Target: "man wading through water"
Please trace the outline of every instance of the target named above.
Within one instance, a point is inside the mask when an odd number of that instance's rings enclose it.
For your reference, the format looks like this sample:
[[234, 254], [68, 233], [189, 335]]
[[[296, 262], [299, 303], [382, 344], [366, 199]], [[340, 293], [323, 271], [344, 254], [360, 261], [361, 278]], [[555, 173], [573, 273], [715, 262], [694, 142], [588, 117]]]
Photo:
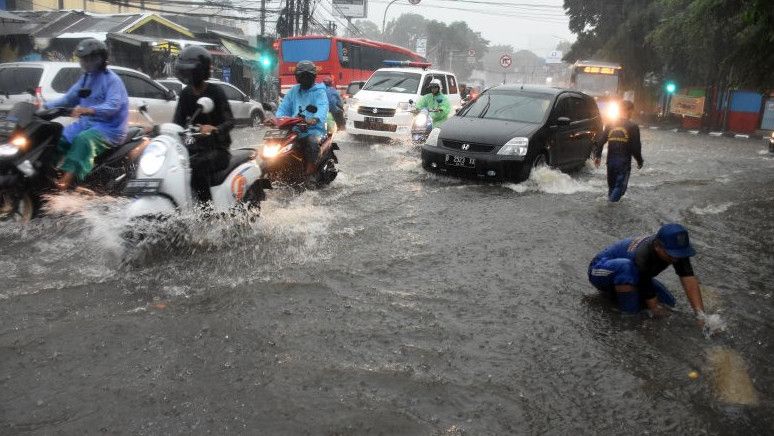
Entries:
[[607, 166], [608, 198], [610, 202], [618, 202], [626, 192], [631, 171], [631, 161], [633, 157], [637, 162], [639, 170], [643, 165], [639, 127], [630, 120], [634, 107], [632, 102], [625, 100], [622, 104], [622, 117], [611, 125], [606, 127], [598, 141], [594, 151], [594, 165], [598, 168], [601, 161], [602, 150], [606, 142], [608, 143]]

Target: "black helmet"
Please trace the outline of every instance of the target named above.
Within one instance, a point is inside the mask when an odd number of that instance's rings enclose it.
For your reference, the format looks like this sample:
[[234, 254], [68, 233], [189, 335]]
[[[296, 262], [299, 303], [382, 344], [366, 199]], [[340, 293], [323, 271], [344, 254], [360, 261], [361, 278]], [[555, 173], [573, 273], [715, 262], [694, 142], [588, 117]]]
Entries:
[[79, 58], [82, 68], [88, 72], [95, 71], [99, 69], [103, 69], [107, 67], [108, 51], [106, 44], [99, 40], [92, 38], [88, 38], [79, 42], [74, 52], [75, 56]]
[[176, 77], [182, 82], [187, 85], [197, 85], [210, 78], [210, 73], [212, 58], [209, 52], [201, 46], [191, 45], [182, 50], [177, 60], [175, 67]]
[[300, 61], [296, 66], [295, 74], [296, 80], [301, 86], [302, 89], [307, 90], [311, 88], [314, 84], [317, 74], [317, 69], [314, 63], [307, 61]]
[[296, 67], [295, 74], [297, 77], [303, 74], [310, 74], [316, 78], [317, 73], [317, 69], [314, 63], [310, 61], [300, 61]]

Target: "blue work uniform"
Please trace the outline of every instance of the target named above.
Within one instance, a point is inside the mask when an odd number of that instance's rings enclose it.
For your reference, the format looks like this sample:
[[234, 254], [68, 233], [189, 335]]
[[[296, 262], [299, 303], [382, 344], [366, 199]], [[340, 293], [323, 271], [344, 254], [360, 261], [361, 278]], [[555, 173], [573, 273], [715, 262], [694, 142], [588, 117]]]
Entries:
[[[611, 299], [616, 301], [621, 311], [630, 314], [637, 313], [646, 306], [644, 301], [657, 297], [660, 302], [669, 306], [674, 306], [675, 299], [663, 284], [654, 278], [671, 264], [659, 258], [654, 248], [655, 236], [623, 239], [609, 246], [596, 255], [589, 265], [588, 272], [589, 281], [601, 292]], [[677, 275], [681, 277], [693, 276], [694, 272], [689, 258], [680, 258], [672, 264]], [[634, 286], [636, 290], [632, 292], [616, 293], [614, 288], [618, 285], [627, 285]]]
[[[313, 85], [309, 90], [302, 90], [299, 84], [294, 86], [287, 92], [276, 112], [276, 117], [294, 117], [300, 114], [305, 118], [313, 118], [317, 119], [317, 123], [304, 131], [297, 129], [298, 134], [304, 145], [304, 152], [307, 162], [316, 162], [319, 155], [321, 137], [322, 138], [327, 135], [326, 127], [329, 108], [328, 97], [326, 91], [326, 86], [318, 83]], [[310, 113], [306, 111], [306, 106], [313, 105], [317, 107], [317, 113]]]
[[[83, 116], [65, 128], [58, 149], [66, 156], [60, 167], [64, 172], [73, 172], [80, 181], [93, 169], [94, 157], [112, 147], [123, 143], [127, 134], [129, 111], [129, 100], [123, 81], [112, 71], [106, 69], [91, 73], [85, 73], [62, 97], [47, 102], [45, 107], [72, 107], [79, 106], [94, 109], [95, 115]], [[79, 91], [85, 87], [91, 90], [89, 97], [80, 98]]]
[[641, 144], [639, 127], [629, 120], [620, 120], [612, 125], [605, 128], [597, 142], [597, 146], [595, 150], [595, 158], [600, 159], [605, 142], [608, 144], [607, 165], [608, 199], [612, 202], [617, 202], [626, 192], [631, 171], [631, 159], [635, 159], [641, 168], [643, 161], [641, 150]]

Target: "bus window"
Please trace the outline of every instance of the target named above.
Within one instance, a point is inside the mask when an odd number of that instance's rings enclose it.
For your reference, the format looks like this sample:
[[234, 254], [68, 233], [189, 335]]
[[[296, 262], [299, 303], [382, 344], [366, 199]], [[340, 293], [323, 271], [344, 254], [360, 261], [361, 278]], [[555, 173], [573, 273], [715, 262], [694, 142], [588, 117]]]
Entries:
[[319, 62], [328, 60], [330, 56], [331, 40], [327, 38], [321, 38], [317, 39], [283, 40], [281, 49], [284, 62], [297, 62], [304, 61]]
[[346, 44], [340, 41], [337, 44], [338, 54], [340, 65], [345, 68], [350, 68], [350, 44]]

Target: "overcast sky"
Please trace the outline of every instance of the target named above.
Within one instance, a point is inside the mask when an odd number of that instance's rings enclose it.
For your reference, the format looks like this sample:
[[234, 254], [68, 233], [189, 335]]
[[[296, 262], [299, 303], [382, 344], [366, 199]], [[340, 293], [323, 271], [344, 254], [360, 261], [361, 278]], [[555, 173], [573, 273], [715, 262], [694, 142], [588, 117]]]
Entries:
[[[465, 21], [474, 31], [478, 31], [493, 44], [511, 44], [517, 50], [527, 48], [542, 57], [555, 48], [557, 43], [563, 39], [574, 41], [574, 35], [568, 30], [568, 20], [562, 8], [563, 0], [470, 0], [466, 1], [442, 0], [422, 0], [418, 6], [409, 5], [408, 0], [399, 0], [388, 9], [387, 22], [405, 13], [418, 13], [426, 18], [450, 23], [454, 21]], [[383, 14], [388, 0], [368, 0], [368, 19], [381, 26]], [[546, 7], [530, 7], [520, 6], [526, 4]], [[465, 11], [452, 8], [466, 9]]]

